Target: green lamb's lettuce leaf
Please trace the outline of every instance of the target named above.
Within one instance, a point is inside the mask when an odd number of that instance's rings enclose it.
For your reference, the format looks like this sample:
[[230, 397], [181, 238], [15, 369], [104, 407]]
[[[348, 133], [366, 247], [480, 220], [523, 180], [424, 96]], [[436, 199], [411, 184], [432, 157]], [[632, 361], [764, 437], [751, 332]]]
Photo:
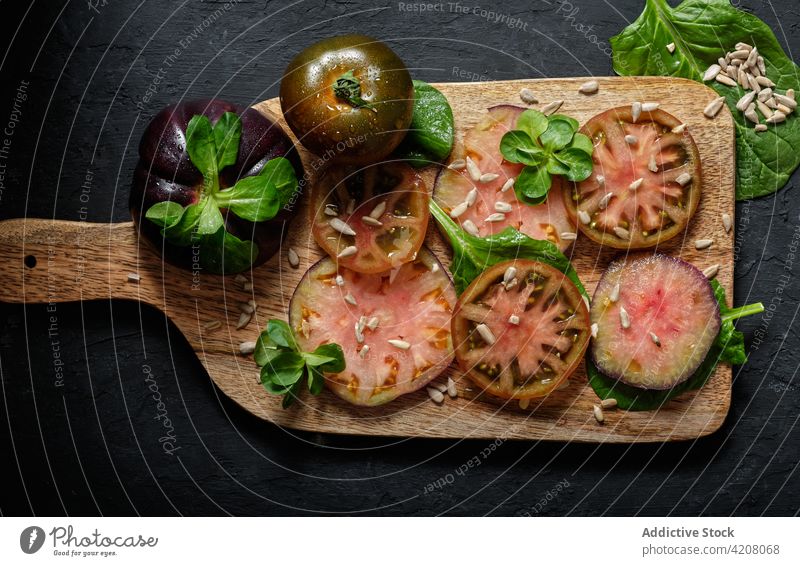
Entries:
[[[213, 129], [210, 121], [205, 115], [195, 115], [189, 121], [186, 132], [186, 148], [191, 161], [203, 175], [206, 183], [206, 191], [213, 192], [219, 188], [218, 180], [219, 168], [217, 158], [217, 148]], [[235, 145], [238, 152], [238, 138]]]
[[235, 164], [237, 158], [242, 129], [242, 125], [240, 117], [234, 113], [225, 111], [213, 128], [213, 133], [216, 150], [216, 158], [218, 170], [221, 170], [226, 167]]
[[451, 152], [454, 141], [454, 120], [452, 110], [446, 98], [438, 89], [423, 81], [414, 80], [414, 104], [412, 118], [407, 134], [397, 151], [398, 156], [407, 160], [413, 167], [420, 168], [430, 164], [443, 162]]
[[237, 273], [248, 270], [258, 255], [259, 249], [255, 242], [248, 240], [242, 240], [220, 227], [216, 233], [199, 237], [198, 245], [199, 259], [201, 267], [209, 272], [218, 274]]
[[184, 212], [184, 207], [173, 201], [165, 201], [154, 204], [146, 212], [145, 217], [162, 228], [169, 228], [178, 222], [181, 218]]
[[317, 395], [323, 390], [325, 379], [324, 374], [344, 371], [346, 365], [342, 348], [337, 344], [322, 344], [313, 352], [304, 352], [299, 349], [289, 326], [284, 320], [271, 319], [257, 341], [253, 359], [261, 367], [260, 380], [265, 389], [272, 394], [283, 396], [282, 406], [286, 408], [292, 404], [299, 394], [304, 375], [310, 394]]
[[706, 357], [699, 367], [687, 380], [668, 390], [648, 390], [629, 386], [602, 374], [589, 358], [586, 359], [586, 368], [590, 384], [600, 399], [615, 398], [619, 407], [626, 410], [643, 411], [658, 409], [670, 400], [683, 393], [703, 387], [721, 361], [737, 365], [745, 364], [746, 358], [743, 334], [734, 327], [733, 321], [739, 318], [763, 312], [764, 308], [761, 302], [736, 308], [729, 308], [726, 303], [725, 292], [717, 280], [712, 280], [711, 284], [719, 306], [722, 323], [720, 330]]
[[[791, 88], [800, 93], [800, 69], [784, 52], [769, 26], [755, 16], [737, 9], [727, 0], [686, 0], [673, 9], [665, 0], [646, 0], [645, 9], [638, 19], [611, 40], [614, 70], [621, 75], [659, 75], [681, 77], [701, 81], [704, 71], [740, 41], [756, 46], [766, 62], [767, 75], [776, 85], [776, 90], [781, 93]], [[714, 81], [706, 84], [725, 97], [732, 112], [736, 127], [737, 169], [736, 199], [742, 200], [770, 194], [784, 186], [800, 162], [800, 123], [793, 114], [785, 122], [762, 133], [755, 132], [735, 105], [745, 91], [738, 86], [728, 87]], [[670, 53], [665, 46], [675, 43], [675, 53]]]
[[474, 279], [487, 268], [500, 262], [520, 258], [530, 259], [549, 264], [567, 275], [584, 296], [588, 296], [575, 270], [569, 261], [552, 242], [533, 239], [513, 228], [509, 227], [497, 234], [483, 238], [470, 235], [459, 227], [434, 201], [430, 201], [429, 207], [432, 215], [437, 221], [441, 229], [449, 239], [453, 249], [453, 260], [449, 269], [454, 277], [457, 293], [462, 293], [470, 283]]

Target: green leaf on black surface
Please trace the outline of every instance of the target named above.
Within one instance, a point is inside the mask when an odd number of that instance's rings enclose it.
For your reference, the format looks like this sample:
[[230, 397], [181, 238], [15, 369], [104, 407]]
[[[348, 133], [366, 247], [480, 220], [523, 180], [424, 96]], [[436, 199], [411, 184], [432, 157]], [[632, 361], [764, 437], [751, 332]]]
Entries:
[[704, 360], [698, 368], [687, 380], [668, 390], [650, 390], [633, 387], [620, 382], [601, 373], [587, 355], [586, 367], [590, 385], [600, 399], [615, 398], [620, 409], [638, 411], [654, 410], [680, 394], [703, 387], [720, 361], [740, 365], [746, 361], [743, 334], [733, 326], [733, 320], [762, 312], [764, 307], [760, 302], [733, 309], [727, 307], [724, 290], [717, 280], [712, 280], [711, 284], [718, 303], [722, 320], [720, 331]]
[[[776, 85], [776, 90], [781, 93], [791, 88], [800, 93], [800, 69], [784, 52], [769, 26], [753, 15], [736, 9], [728, 0], [686, 0], [673, 9], [665, 0], [646, 0], [645, 9], [638, 19], [611, 40], [614, 70], [621, 75], [662, 75], [680, 77], [701, 81], [704, 71], [739, 42], [757, 46], [766, 63], [767, 75]], [[770, 194], [784, 186], [800, 162], [800, 123], [793, 114], [785, 122], [760, 133], [756, 132], [734, 105], [745, 92], [740, 86], [729, 87], [713, 81], [706, 84], [725, 97], [735, 120], [737, 156], [737, 178], [736, 199], [741, 200]], [[675, 43], [675, 52], [670, 54], [665, 46]]]

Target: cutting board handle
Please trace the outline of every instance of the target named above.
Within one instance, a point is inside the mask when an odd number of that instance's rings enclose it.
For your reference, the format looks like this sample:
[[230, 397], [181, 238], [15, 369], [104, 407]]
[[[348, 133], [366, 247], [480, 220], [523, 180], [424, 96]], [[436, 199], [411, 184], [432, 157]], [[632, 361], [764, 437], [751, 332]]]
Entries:
[[146, 264], [153, 254], [149, 249], [140, 249], [133, 222], [108, 224], [39, 219], [13, 219], [0, 222], [0, 301], [14, 303], [44, 303], [115, 298], [139, 300], [142, 290], [139, 283], [129, 281], [128, 274], [139, 272], [140, 263]]

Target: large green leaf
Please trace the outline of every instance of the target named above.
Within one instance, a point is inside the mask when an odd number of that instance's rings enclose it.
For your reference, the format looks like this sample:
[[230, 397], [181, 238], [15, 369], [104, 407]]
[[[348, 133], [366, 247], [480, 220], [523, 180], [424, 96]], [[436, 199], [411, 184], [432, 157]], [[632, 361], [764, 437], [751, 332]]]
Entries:
[[[787, 57], [769, 26], [755, 16], [734, 8], [728, 0], [686, 0], [673, 9], [663, 0], [646, 0], [646, 6], [639, 18], [611, 40], [614, 70], [621, 75], [657, 75], [683, 77], [700, 81], [705, 70], [739, 42], [755, 45], [766, 60], [768, 77], [776, 83], [777, 90], [782, 92], [790, 88], [800, 92], [800, 68]], [[707, 84], [726, 98], [736, 123], [737, 175], [736, 199], [742, 200], [773, 193], [784, 185], [800, 162], [800, 124], [795, 116], [763, 133], [757, 133], [734, 106], [745, 91], [739, 87], [728, 87], [714, 81]], [[670, 53], [665, 46], [675, 43], [675, 53]]]

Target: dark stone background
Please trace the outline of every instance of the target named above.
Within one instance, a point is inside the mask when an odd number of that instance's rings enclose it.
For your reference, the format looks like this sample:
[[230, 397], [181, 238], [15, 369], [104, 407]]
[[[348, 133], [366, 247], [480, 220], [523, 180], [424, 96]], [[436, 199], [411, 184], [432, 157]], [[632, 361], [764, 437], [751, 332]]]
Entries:
[[[762, 340], [745, 367], [736, 371], [731, 412], [721, 431], [697, 442], [634, 446], [507, 442], [462, 477], [453, 472], [492, 443], [480, 441], [390, 440], [298, 433], [278, 429], [243, 412], [214, 387], [181, 335], [155, 310], [122, 301], [59, 305], [59, 338], [67, 368], [64, 388], [54, 388], [45, 306], [0, 305], [0, 358], [2, 377], [0, 440], [4, 483], [0, 493], [2, 515], [258, 514], [339, 513], [410, 514], [523, 514], [552, 492], [541, 514], [663, 515], [796, 514], [800, 508], [798, 461], [800, 398], [796, 378], [800, 348], [796, 319], [800, 287], [790, 266], [785, 270], [789, 243], [798, 226], [795, 179], [776, 195], [738, 206], [736, 303], [757, 299], [773, 306], [774, 314], [741, 322], [750, 342], [758, 331]], [[175, 2], [111, 0], [93, 12], [84, 1], [3, 2], [0, 119], [4, 125], [20, 80], [31, 82], [13, 138], [6, 189], [0, 197], [0, 217], [80, 218], [81, 188], [88, 169], [95, 174], [85, 217], [95, 222], [128, 220], [127, 197], [137, 143], [146, 123], [160, 107], [178, 99], [215, 96], [246, 104], [276, 95], [283, 68], [300, 48], [336, 33], [363, 32], [388, 41], [422, 80], [455, 81], [457, 69], [490, 79], [612, 74], [606, 40], [639, 14], [643, 1], [558, 1], [462, 2], [469, 8], [480, 4], [521, 20], [526, 28], [513, 30], [475, 15], [446, 11], [422, 15], [400, 11], [397, 3], [309, 0], [293, 3], [242, 0], [192, 40], [175, 63], [166, 69], [151, 101], [137, 108], [167, 55], [224, 2]], [[740, 3], [770, 24], [790, 54], [800, 49], [800, 14], [795, 4], [748, 1]], [[143, 363], [151, 365], [175, 428], [180, 449], [175, 457], [164, 454], [158, 441], [162, 429], [141, 372]], [[425, 486], [449, 475], [456, 481], [426, 495]], [[775, 293], [783, 273], [791, 276], [782, 296]]]

